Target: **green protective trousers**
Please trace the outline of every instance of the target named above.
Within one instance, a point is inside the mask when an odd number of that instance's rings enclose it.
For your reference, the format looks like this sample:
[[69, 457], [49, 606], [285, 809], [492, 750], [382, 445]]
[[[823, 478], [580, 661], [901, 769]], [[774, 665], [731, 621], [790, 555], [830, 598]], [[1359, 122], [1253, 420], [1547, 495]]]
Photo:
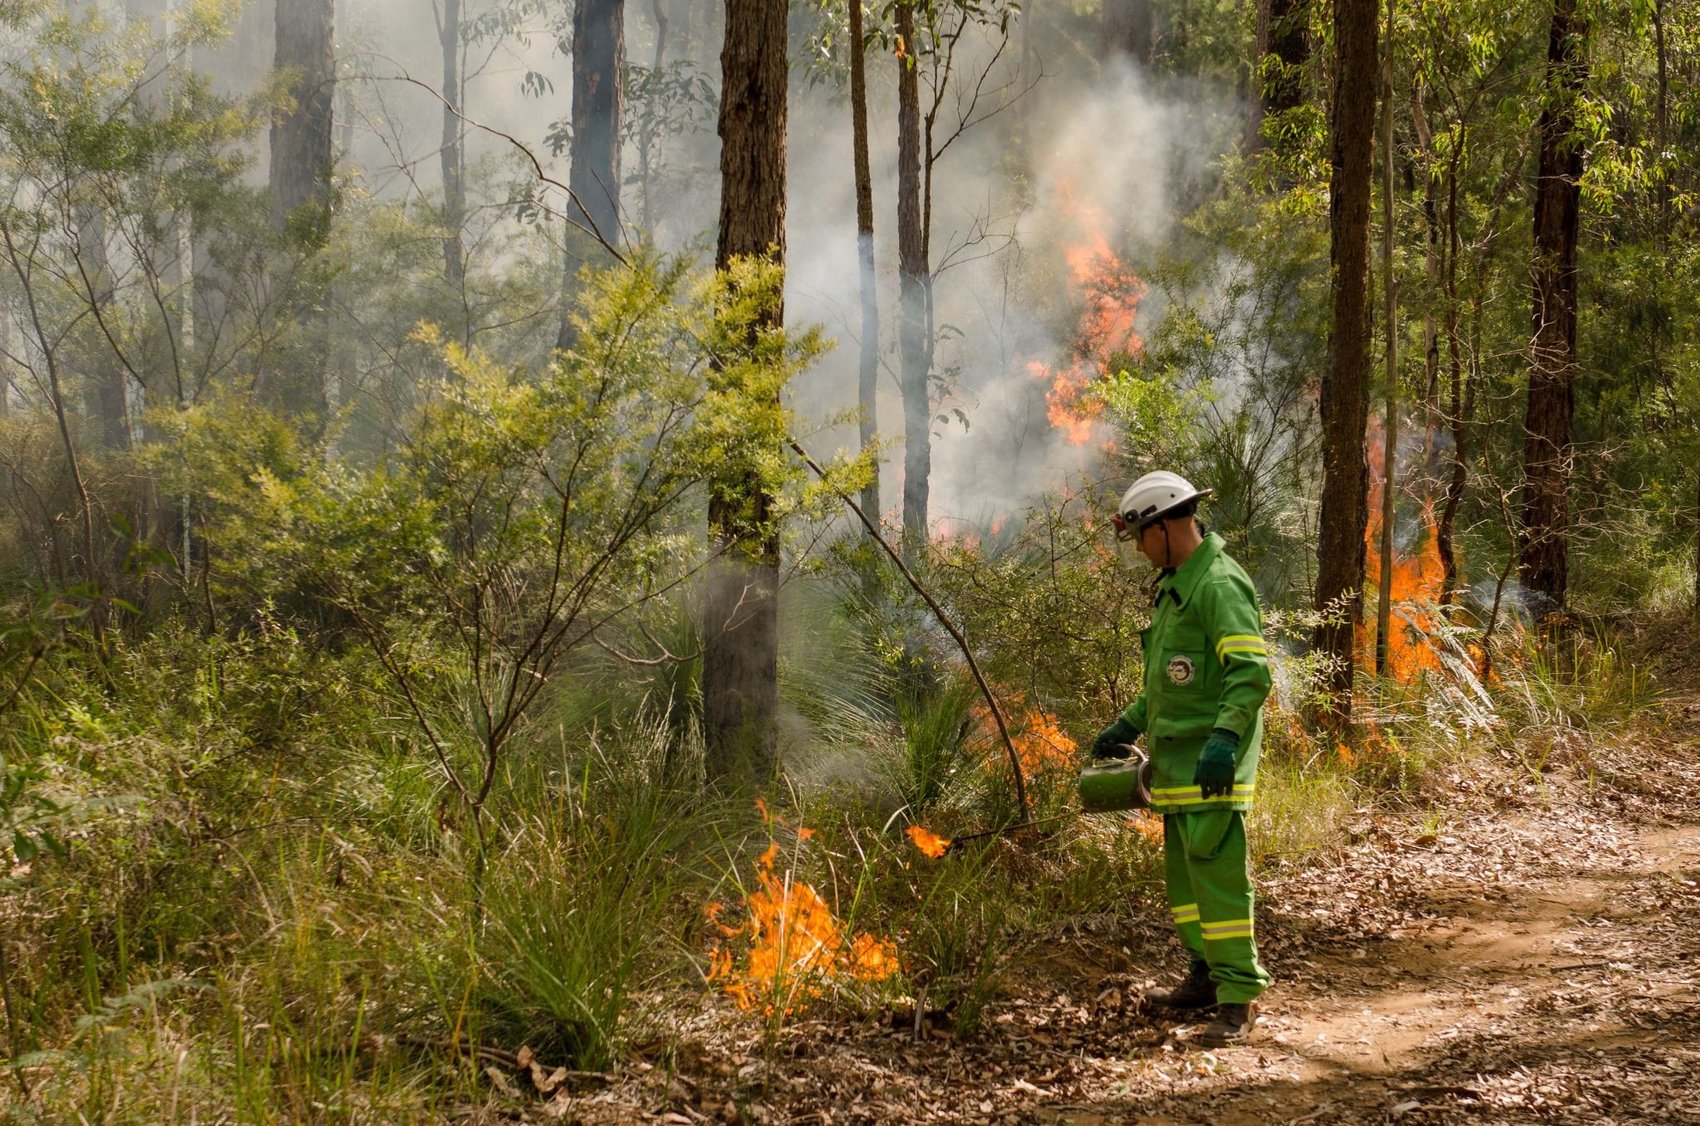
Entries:
[[1253, 927], [1253, 896], [1243, 812], [1231, 808], [1164, 815], [1164, 849], [1167, 890], [1172, 914], [1181, 938], [1195, 959], [1207, 963], [1217, 988], [1217, 1003], [1248, 1003], [1263, 993], [1271, 979], [1258, 960]]

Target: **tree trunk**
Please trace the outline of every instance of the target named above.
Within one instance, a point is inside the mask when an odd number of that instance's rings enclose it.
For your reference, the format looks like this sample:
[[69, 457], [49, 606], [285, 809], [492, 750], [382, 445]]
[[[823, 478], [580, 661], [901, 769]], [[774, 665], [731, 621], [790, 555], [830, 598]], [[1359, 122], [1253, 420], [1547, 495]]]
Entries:
[[[274, 113], [270, 133], [270, 197], [272, 222], [309, 255], [325, 246], [333, 208], [334, 0], [275, 0], [275, 69], [289, 76], [289, 98], [284, 108]], [[262, 399], [293, 417], [323, 421], [327, 410], [326, 379], [328, 336], [320, 300], [297, 278], [293, 302], [302, 337], [300, 347], [262, 373], [257, 386]]]
[[1154, 61], [1156, 50], [1156, 13], [1152, 0], [1104, 0], [1102, 16], [1106, 48], [1112, 53], [1119, 53], [1148, 66]]
[[[859, 437], [863, 453], [871, 454], [877, 447], [877, 381], [879, 342], [879, 322], [874, 251], [874, 217], [868, 132], [866, 76], [862, 0], [848, 0], [851, 98], [862, 328], [859, 356], [858, 400], [860, 414]], [[861, 493], [862, 510], [877, 523], [881, 510], [878, 460], [876, 456], [871, 480]]]
[[670, 21], [665, 0], [652, 0], [651, 12], [655, 28], [655, 37], [650, 67], [651, 79], [650, 90], [643, 113], [643, 124], [637, 139], [638, 179], [642, 194], [640, 229], [647, 234], [654, 231], [654, 202], [655, 190], [653, 164], [657, 155], [655, 151], [662, 138], [658, 128], [663, 108], [658, 79], [665, 62]]
[[461, 0], [444, 0], [439, 36], [443, 63], [442, 94], [443, 99], [440, 156], [444, 195], [444, 220], [446, 233], [444, 240], [445, 277], [449, 285], [458, 292], [464, 281], [464, 249], [462, 235], [465, 211], [462, 112], [462, 87], [460, 79], [461, 23]]
[[98, 207], [80, 206], [76, 211], [78, 258], [87, 285], [83, 295], [95, 316], [86, 316], [79, 335], [78, 361], [85, 379], [87, 411], [98, 423], [97, 431], [102, 447], [115, 450], [129, 449], [130, 429], [128, 414], [128, 376], [124, 364], [115, 356], [97, 323], [98, 319], [109, 316], [114, 297], [112, 273], [107, 252], [105, 223]]
[[1262, 124], [1265, 119], [1298, 107], [1302, 101], [1304, 68], [1309, 56], [1309, 17], [1308, 0], [1259, 0], [1255, 58], [1257, 71], [1255, 83], [1259, 96], [1253, 103], [1247, 131], [1247, 152], [1257, 152], [1266, 145]]
[[[621, 137], [624, 105], [624, 0], [577, 0], [573, 17], [572, 62], [573, 69], [568, 218], [565, 240], [563, 297], [571, 297], [576, 273], [585, 262], [596, 260], [599, 241], [620, 242]], [[572, 331], [565, 301], [558, 347], [570, 347]]]
[[1355, 629], [1361, 609], [1367, 515], [1367, 462], [1365, 452], [1370, 338], [1369, 253], [1370, 196], [1376, 100], [1377, 0], [1336, 0], [1334, 21], [1337, 56], [1332, 112], [1331, 249], [1332, 324], [1329, 366], [1321, 387], [1320, 408], [1323, 437], [1323, 471], [1316, 606], [1331, 615], [1315, 630], [1315, 646], [1329, 660], [1327, 717], [1342, 726], [1351, 720]]
[[1457, 275], [1460, 251], [1458, 204], [1458, 173], [1464, 137], [1461, 133], [1447, 167], [1446, 243], [1444, 268], [1445, 330], [1447, 342], [1450, 395], [1448, 413], [1453, 441], [1452, 468], [1442, 512], [1437, 527], [1436, 543], [1443, 570], [1443, 602], [1448, 602], [1456, 585], [1457, 563], [1454, 536], [1457, 516], [1468, 481], [1468, 412], [1464, 389], [1464, 349], [1459, 326], [1459, 297]]
[[1546, 73], [1546, 102], [1539, 121], [1539, 151], [1534, 212], [1533, 331], [1525, 431], [1525, 486], [1520, 577], [1526, 587], [1546, 597], [1545, 611], [1563, 610], [1567, 589], [1568, 491], [1571, 465], [1577, 320], [1577, 250], [1579, 230], [1582, 147], [1575, 129], [1573, 107], [1586, 73], [1581, 53], [1584, 30], [1574, 0], [1555, 0]]
[[1399, 386], [1398, 369], [1397, 280], [1393, 269], [1396, 226], [1394, 199], [1393, 95], [1394, 91], [1394, 0], [1387, 0], [1387, 28], [1382, 57], [1382, 181], [1383, 221], [1382, 260], [1386, 378], [1384, 423], [1383, 478], [1377, 620], [1375, 663], [1377, 677], [1390, 676], [1388, 660], [1392, 622], [1391, 604], [1398, 475], [1397, 455]]
[[896, 30], [903, 46], [898, 59], [899, 73], [898, 171], [899, 315], [900, 378], [904, 411], [905, 441], [903, 500], [903, 541], [906, 554], [914, 558], [926, 543], [929, 498], [930, 452], [929, 354], [926, 301], [928, 267], [921, 199], [921, 141], [918, 60], [914, 55], [914, 3], [902, 2], [894, 10]]
[[[724, 781], [766, 778], [776, 768], [778, 536], [769, 523], [772, 502], [755, 470], [737, 466], [741, 478], [714, 492], [708, 512], [711, 537], [721, 556], [711, 572], [705, 602], [702, 691], [704, 731], [711, 777]], [[719, 119], [722, 182], [716, 267], [723, 269], [740, 256], [768, 256], [783, 265], [786, 174], [787, 52], [786, 0], [725, 0], [726, 27], [722, 57], [722, 94]], [[776, 329], [783, 323], [783, 303], [777, 298], [763, 314], [761, 328]]]

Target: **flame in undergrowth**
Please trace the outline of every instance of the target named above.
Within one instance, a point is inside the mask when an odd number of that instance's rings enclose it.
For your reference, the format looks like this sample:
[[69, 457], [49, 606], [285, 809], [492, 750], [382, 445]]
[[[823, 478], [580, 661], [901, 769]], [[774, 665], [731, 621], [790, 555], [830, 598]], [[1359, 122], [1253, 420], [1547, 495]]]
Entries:
[[948, 851], [952, 843], [951, 839], [936, 834], [920, 826], [911, 826], [906, 829], [906, 833], [911, 841], [923, 854], [932, 859], [942, 858]]
[[1079, 239], [1063, 248], [1075, 297], [1084, 305], [1066, 362], [1054, 364], [1035, 359], [1026, 365], [1031, 376], [1047, 381], [1047, 419], [1072, 445], [1083, 446], [1092, 440], [1105, 406], [1102, 399], [1088, 393], [1093, 383], [1109, 374], [1110, 363], [1117, 355], [1138, 355], [1144, 342], [1133, 329], [1139, 303], [1147, 293], [1146, 286], [1112, 249], [1108, 233], [1112, 225], [1103, 209], [1076, 197], [1072, 179], [1065, 179], [1056, 185], [1052, 197], [1059, 210], [1077, 225]]
[[[1078, 743], [1062, 730], [1055, 717], [1042, 709], [1024, 703], [1005, 708], [1005, 718], [1011, 741], [1024, 775], [1029, 779], [1057, 778], [1065, 774], [1071, 775], [1078, 766]], [[1001, 765], [1008, 760], [997, 736], [996, 725], [987, 706], [976, 705], [973, 714], [980, 730], [989, 742], [987, 752], [993, 762]], [[998, 693], [1001, 699], [1020, 698], [1019, 694]]]
[[[719, 922], [724, 907], [709, 904], [710, 919], [729, 942], [712, 952], [708, 976], [744, 1010], [760, 1010], [766, 1015], [794, 1013], [825, 992], [846, 981], [877, 982], [893, 976], [900, 968], [894, 942], [870, 934], [849, 934], [820, 894], [809, 884], [796, 879], [792, 869], [778, 870], [779, 844], [773, 842], [757, 861], [757, 886], [746, 895], [747, 918], [735, 927]], [[748, 945], [742, 964], [733, 956], [732, 943]], [[799, 840], [806, 840], [811, 830], [799, 829]]]
[[1369, 517], [1365, 530], [1364, 613], [1355, 633], [1361, 661], [1373, 669], [1377, 642], [1376, 604], [1383, 566], [1391, 566], [1391, 607], [1387, 657], [1387, 674], [1398, 683], [1415, 683], [1425, 671], [1440, 671], [1443, 667], [1438, 645], [1443, 619], [1439, 609], [1445, 591], [1446, 575], [1439, 549], [1439, 527], [1432, 500], [1421, 501], [1421, 530], [1411, 550], [1402, 550], [1395, 544], [1391, 561], [1382, 559], [1383, 499], [1388, 477], [1385, 466], [1383, 433], [1379, 420], [1372, 420], [1368, 444], [1370, 474], [1368, 496]]

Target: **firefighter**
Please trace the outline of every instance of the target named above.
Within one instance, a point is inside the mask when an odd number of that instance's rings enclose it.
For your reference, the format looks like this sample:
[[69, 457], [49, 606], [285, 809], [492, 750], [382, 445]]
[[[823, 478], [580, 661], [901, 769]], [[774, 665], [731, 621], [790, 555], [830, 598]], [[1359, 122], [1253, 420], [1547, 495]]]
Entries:
[[1216, 1011], [1198, 1040], [1209, 1047], [1244, 1042], [1256, 1021], [1254, 1001], [1271, 981], [1257, 957], [1253, 927], [1253, 904], [1244, 819], [1254, 794], [1261, 734], [1261, 708], [1272, 684], [1257, 597], [1247, 573], [1226, 554], [1221, 536], [1202, 532], [1195, 515], [1199, 500], [1209, 494], [1172, 472], [1153, 472], [1140, 477], [1124, 494], [1113, 523], [1119, 540], [1132, 541], [1160, 572], [1150, 624], [1141, 635], [1145, 665], [1143, 689], [1130, 706], [1094, 740], [1093, 759], [1114, 757], [1143, 733], [1152, 763], [1152, 810], [1163, 815], [1166, 884], [1173, 919], [1192, 960], [1188, 975], [1176, 986], [1147, 993], [1149, 1002], [1173, 1010]]

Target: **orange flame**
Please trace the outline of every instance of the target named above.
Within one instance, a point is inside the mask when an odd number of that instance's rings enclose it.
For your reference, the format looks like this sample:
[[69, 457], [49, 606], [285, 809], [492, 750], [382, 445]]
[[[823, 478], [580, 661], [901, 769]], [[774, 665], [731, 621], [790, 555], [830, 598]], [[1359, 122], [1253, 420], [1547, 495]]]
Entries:
[[[1055, 717], [1041, 709], [1023, 704], [1005, 711], [1011, 741], [1025, 776], [1029, 778], [1053, 778], [1065, 773], [1072, 773], [1078, 764], [1078, 744], [1061, 729]], [[996, 741], [995, 725], [988, 709], [982, 704], [976, 706], [973, 714], [982, 731], [989, 733], [993, 761], [1002, 762], [1003, 749]]]
[[[1445, 590], [1446, 576], [1438, 545], [1438, 521], [1431, 501], [1422, 501], [1422, 532], [1413, 551], [1406, 555], [1396, 548], [1391, 563], [1391, 616], [1387, 652], [1387, 672], [1397, 683], [1416, 683], [1425, 671], [1439, 671], [1443, 666], [1435, 643], [1442, 621], [1438, 608]], [[1381, 424], [1372, 419], [1368, 443], [1370, 470], [1364, 584], [1366, 607], [1374, 607], [1384, 563], [1381, 553], [1383, 523], [1382, 506], [1387, 479]], [[1377, 641], [1376, 614], [1370, 609], [1355, 631], [1361, 660], [1373, 667]]]
[[1110, 247], [1108, 215], [1099, 207], [1076, 198], [1073, 180], [1062, 180], [1054, 190], [1054, 203], [1078, 226], [1081, 240], [1063, 249], [1073, 287], [1085, 305], [1070, 349], [1074, 357], [1065, 364], [1056, 366], [1037, 360], [1026, 365], [1033, 377], [1049, 381], [1046, 397], [1048, 421], [1072, 444], [1082, 447], [1089, 442], [1105, 407], [1101, 399], [1086, 394], [1094, 380], [1107, 376], [1112, 357], [1118, 354], [1138, 354], [1144, 344], [1133, 328], [1139, 303], [1147, 293], [1146, 286]]
[[938, 859], [944, 856], [952, 844], [951, 839], [936, 834], [920, 826], [911, 826], [906, 829], [906, 833], [912, 842], [923, 854], [932, 859]]
[[892, 941], [867, 934], [848, 936], [826, 902], [810, 884], [796, 880], [792, 871], [776, 872], [779, 845], [773, 842], [758, 860], [757, 887], [747, 895], [748, 918], [741, 926], [731, 927], [718, 923], [718, 905], [711, 905], [710, 918], [728, 939], [748, 939], [747, 963], [738, 968], [728, 946], [712, 952], [708, 976], [745, 1011], [759, 1009], [766, 1015], [795, 1013], [839, 980], [883, 981], [899, 971], [896, 947]]

